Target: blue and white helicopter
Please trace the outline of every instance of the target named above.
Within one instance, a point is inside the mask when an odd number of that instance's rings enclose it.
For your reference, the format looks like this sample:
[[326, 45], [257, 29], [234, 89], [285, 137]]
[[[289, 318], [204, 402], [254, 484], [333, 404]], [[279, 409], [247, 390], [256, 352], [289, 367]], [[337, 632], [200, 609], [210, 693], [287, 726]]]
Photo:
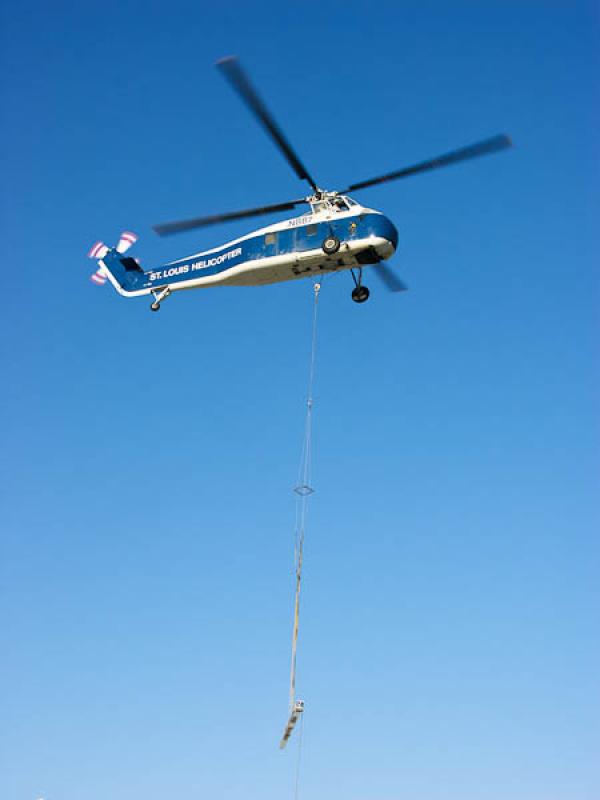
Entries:
[[358, 303], [366, 302], [370, 292], [362, 282], [363, 268], [370, 265], [390, 291], [402, 291], [407, 288], [385, 262], [396, 250], [399, 235], [392, 222], [379, 211], [363, 206], [347, 195], [365, 188], [506, 149], [513, 144], [507, 135], [499, 135], [420, 163], [351, 185], [342, 191], [328, 191], [320, 188], [297, 155], [252, 85], [235, 56], [220, 60], [217, 65], [277, 145], [299, 178], [308, 182], [313, 190], [310, 195], [296, 200], [233, 212], [156, 225], [153, 230], [163, 236], [218, 223], [289, 210], [306, 203], [310, 209], [301, 215], [260, 229], [220, 246], [185, 257], [145, 272], [137, 260], [124, 254], [138, 240], [134, 233], [124, 232], [115, 248], [110, 248], [98, 241], [91, 249], [88, 256], [98, 261], [98, 269], [90, 278], [97, 284], [111, 283], [118, 293], [125, 297], [152, 296], [151, 310], [157, 311], [168, 296], [180, 290], [221, 286], [256, 286], [350, 269], [354, 284], [352, 299]]

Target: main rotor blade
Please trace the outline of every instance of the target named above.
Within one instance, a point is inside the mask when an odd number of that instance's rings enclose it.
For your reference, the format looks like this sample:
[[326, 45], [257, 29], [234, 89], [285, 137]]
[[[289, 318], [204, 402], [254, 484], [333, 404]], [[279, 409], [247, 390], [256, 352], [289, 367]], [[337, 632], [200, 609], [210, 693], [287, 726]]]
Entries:
[[396, 274], [389, 265], [383, 262], [379, 262], [371, 267], [371, 268], [388, 289], [392, 292], [398, 292], [407, 291], [408, 287]]
[[351, 185], [340, 193], [344, 194], [375, 185], [406, 177], [430, 170], [451, 165], [463, 161], [500, 151], [512, 147], [512, 141], [509, 136], [502, 134], [450, 152], [432, 159], [411, 166]]
[[251, 84], [247, 76], [236, 57], [231, 56], [221, 59], [216, 64], [250, 109], [257, 117], [284, 155], [300, 179], [306, 179], [316, 193], [319, 187], [306, 169], [261, 99]]
[[223, 222], [230, 221], [263, 215], [279, 211], [292, 210], [295, 206], [307, 202], [303, 199], [282, 203], [216, 215], [206, 216], [186, 220], [169, 222], [152, 226], [154, 230], [159, 236], [165, 236]]

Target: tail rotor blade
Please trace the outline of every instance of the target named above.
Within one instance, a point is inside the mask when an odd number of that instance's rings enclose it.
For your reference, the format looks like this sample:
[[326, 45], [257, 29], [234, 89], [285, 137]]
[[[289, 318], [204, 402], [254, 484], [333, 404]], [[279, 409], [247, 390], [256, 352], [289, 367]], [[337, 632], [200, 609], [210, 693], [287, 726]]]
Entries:
[[118, 243], [116, 247], [117, 253], [124, 254], [129, 248], [133, 246], [137, 240], [137, 235], [129, 231], [126, 231], [122, 233]]
[[103, 242], [99, 241], [93, 245], [88, 253], [88, 257], [95, 260], [101, 260], [106, 256], [109, 251], [109, 249]]
[[106, 271], [103, 267], [99, 267], [97, 271], [90, 276], [90, 280], [95, 284], [100, 286], [105, 284], [107, 280], [107, 275]]
[[388, 264], [381, 262], [372, 266], [372, 269], [388, 290], [395, 293], [400, 292], [407, 291], [408, 287], [396, 274]]

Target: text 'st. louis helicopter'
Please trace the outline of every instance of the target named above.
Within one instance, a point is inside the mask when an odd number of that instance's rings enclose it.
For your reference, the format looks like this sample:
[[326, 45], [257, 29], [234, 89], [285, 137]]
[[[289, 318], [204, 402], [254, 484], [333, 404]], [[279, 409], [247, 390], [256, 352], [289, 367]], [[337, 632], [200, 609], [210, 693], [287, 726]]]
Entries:
[[354, 282], [351, 298], [358, 303], [366, 302], [370, 292], [362, 282], [364, 266], [371, 266], [390, 291], [403, 291], [406, 287], [385, 262], [397, 248], [398, 235], [393, 223], [380, 212], [363, 206], [347, 195], [358, 190], [499, 151], [512, 146], [508, 135], [498, 135], [423, 162], [350, 185], [340, 192], [321, 189], [294, 150], [255, 90], [235, 57], [228, 57], [218, 62], [218, 66], [275, 142], [299, 178], [310, 183], [312, 194], [302, 198], [266, 206], [156, 225], [153, 230], [163, 236], [218, 223], [293, 209], [305, 203], [311, 209], [302, 215], [260, 229], [220, 246], [185, 257], [148, 271], [143, 270], [136, 259], [124, 255], [138, 237], [125, 231], [114, 249], [98, 242], [91, 249], [89, 255], [98, 262], [98, 269], [91, 277], [95, 283], [102, 284], [109, 280], [120, 295], [127, 297], [153, 295], [151, 309], [156, 312], [164, 300], [175, 291], [218, 286], [256, 286], [349, 269]]

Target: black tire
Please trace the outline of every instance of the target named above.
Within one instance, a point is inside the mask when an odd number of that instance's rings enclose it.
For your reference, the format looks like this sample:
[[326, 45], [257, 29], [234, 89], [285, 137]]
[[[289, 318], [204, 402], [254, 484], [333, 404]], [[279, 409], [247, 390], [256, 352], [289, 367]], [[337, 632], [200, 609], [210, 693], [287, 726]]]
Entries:
[[362, 303], [366, 302], [369, 298], [370, 294], [369, 289], [365, 286], [362, 285], [357, 287], [352, 290], [352, 300], [357, 303]]
[[152, 303], [150, 307], [150, 309], [154, 312], [160, 310], [160, 304], [158, 303]]
[[335, 254], [340, 249], [341, 243], [339, 239], [333, 235], [326, 238], [322, 243], [322, 248], [325, 253], [329, 255]]

